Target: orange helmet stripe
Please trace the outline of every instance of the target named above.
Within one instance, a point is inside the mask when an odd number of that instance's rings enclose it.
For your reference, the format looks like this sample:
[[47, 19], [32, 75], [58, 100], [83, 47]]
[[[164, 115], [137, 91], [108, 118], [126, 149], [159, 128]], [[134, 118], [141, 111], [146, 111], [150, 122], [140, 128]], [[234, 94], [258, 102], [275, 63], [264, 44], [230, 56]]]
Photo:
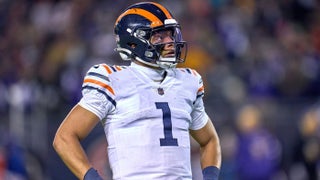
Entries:
[[159, 4], [154, 2], [149, 2], [152, 4], [153, 4], [162, 10], [165, 14], [168, 20], [169, 19], [173, 19], [173, 18], [169, 12], [166, 8]]
[[150, 21], [151, 21], [151, 26], [152, 28], [155, 27], [163, 25], [162, 21], [157, 17], [153, 14], [148, 11], [147, 11], [143, 9], [137, 8], [132, 8], [134, 9], [130, 9], [125, 12], [119, 16], [117, 20], [116, 21], [116, 25], [121, 18], [127, 15], [132, 14], [136, 14], [144, 17]]

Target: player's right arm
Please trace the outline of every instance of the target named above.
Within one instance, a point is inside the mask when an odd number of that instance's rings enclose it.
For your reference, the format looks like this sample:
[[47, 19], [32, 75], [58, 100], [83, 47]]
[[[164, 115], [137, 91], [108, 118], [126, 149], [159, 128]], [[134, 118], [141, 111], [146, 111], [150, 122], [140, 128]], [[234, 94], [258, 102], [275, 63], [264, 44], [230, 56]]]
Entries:
[[101, 119], [103, 119], [111, 109], [115, 107], [114, 95], [114, 91], [110, 83], [108, 76], [113, 72], [122, 69], [119, 67], [112, 68], [104, 63], [99, 65], [96, 65], [90, 68], [85, 77], [83, 82], [82, 91], [83, 96], [81, 100], [69, 113], [61, 124], [56, 133], [54, 140], [53, 145], [58, 154], [67, 166], [79, 179], [83, 179], [96, 180], [101, 179], [95, 170], [92, 169], [84, 150], [80, 143], [80, 141], [88, 135]]
[[53, 142], [53, 146], [56, 151], [66, 165], [79, 179], [83, 179], [87, 171], [91, 168], [91, 164], [90, 164], [85, 152], [80, 143], [80, 141], [86, 137], [89, 133], [96, 125], [99, 121], [99, 118], [92, 112], [87, 110], [79, 105], [76, 105], [69, 113], [61, 124], [57, 131]]

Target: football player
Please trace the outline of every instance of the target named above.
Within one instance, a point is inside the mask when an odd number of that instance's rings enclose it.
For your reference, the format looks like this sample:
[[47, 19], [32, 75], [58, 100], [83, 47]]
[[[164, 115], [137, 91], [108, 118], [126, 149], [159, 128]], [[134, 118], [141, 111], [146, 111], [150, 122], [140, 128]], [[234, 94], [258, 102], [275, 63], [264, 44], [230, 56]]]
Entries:
[[179, 24], [165, 7], [157, 3], [151, 2], [143, 2], [131, 5], [119, 16], [115, 23], [114, 29], [117, 45], [116, 51], [120, 53], [121, 59], [131, 61], [130, 66], [122, 66], [102, 64], [95, 65], [90, 68], [84, 78], [82, 89], [83, 96], [79, 103], [72, 109], [61, 124], [55, 135], [53, 146], [66, 165], [79, 179], [92, 180], [101, 180], [102, 178], [90, 163], [80, 143], [100, 121], [103, 125], [108, 145], [108, 158], [114, 179], [142, 180], [141, 179], [175, 180], [179, 179], [192, 180], [190, 149], [190, 135], [200, 144], [201, 166], [204, 180], [217, 180], [221, 163], [221, 156], [219, 138], [211, 120], [206, 113], [203, 101], [204, 89], [201, 77], [195, 70], [188, 68], [175, 68], [178, 63], [184, 62], [187, 48], [187, 43], [183, 41]]

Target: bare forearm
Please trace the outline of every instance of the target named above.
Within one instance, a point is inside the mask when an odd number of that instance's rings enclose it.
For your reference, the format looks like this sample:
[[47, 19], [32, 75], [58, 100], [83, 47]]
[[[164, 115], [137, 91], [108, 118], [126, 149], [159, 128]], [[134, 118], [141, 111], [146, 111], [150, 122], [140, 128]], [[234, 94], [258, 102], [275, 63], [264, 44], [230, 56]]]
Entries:
[[99, 118], [93, 113], [87, 110], [79, 105], [76, 105], [70, 112], [61, 124], [56, 133], [53, 145], [56, 151], [61, 158], [69, 169], [80, 179], [84, 179], [84, 176], [91, 167], [85, 152], [80, 143], [80, 141], [86, 137], [96, 125], [99, 121]]
[[220, 141], [217, 133], [213, 125], [211, 120], [209, 119], [207, 123], [204, 127], [199, 130], [193, 131], [192, 129], [190, 132], [192, 136], [200, 145], [200, 155], [201, 165], [202, 169], [203, 169], [209, 166], [214, 166], [218, 168], [222, 167], [221, 166], [221, 150]]
[[200, 152], [201, 168], [203, 169], [206, 167], [210, 166], [214, 166], [220, 168], [221, 166], [221, 151], [220, 144], [218, 140], [212, 140], [214, 141], [210, 141], [206, 146], [201, 147]]
[[75, 137], [70, 136], [64, 137], [57, 135], [55, 139], [53, 144], [56, 151], [60, 157], [66, 165], [79, 179], [83, 179], [84, 176], [87, 171], [91, 166], [85, 153], [78, 139]]

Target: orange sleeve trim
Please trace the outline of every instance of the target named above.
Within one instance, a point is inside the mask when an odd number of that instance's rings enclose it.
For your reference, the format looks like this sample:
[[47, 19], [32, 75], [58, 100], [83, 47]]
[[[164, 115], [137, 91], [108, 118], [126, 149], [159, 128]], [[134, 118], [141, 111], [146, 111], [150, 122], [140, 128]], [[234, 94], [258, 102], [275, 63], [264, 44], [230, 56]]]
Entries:
[[115, 66], [116, 70], [120, 71], [121, 70], [123, 69], [119, 66]]
[[115, 95], [113, 88], [108, 85], [104, 83], [93, 79], [87, 78], [88, 79], [84, 79], [84, 83], [92, 83], [100, 86], [108, 90], [111, 94]]
[[197, 76], [197, 72], [196, 71], [192, 69], [193, 70], [191, 70], [193, 75]]
[[198, 90], [198, 92], [204, 91], [204, 86], [201, 86]]
[[107, 65], [105, 64], [103, 64], [103, 66], [106, 70], [108, 74], [111, 74], [112, 72], [111, 68]]

